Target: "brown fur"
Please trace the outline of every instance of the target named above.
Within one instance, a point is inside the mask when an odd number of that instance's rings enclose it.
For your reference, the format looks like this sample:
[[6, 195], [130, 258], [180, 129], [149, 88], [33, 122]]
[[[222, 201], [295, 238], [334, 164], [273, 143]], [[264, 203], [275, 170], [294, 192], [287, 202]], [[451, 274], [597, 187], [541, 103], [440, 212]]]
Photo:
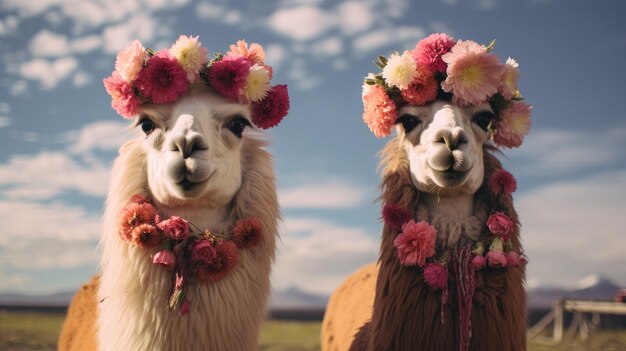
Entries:
[[[425, 282], [419, 269], [400, 266], [393, 244], [396, 233], [385, 225], [383, 230], [375, 297], [373, 303], [373, 313], [368, 323], [369, 316], [352, 323], [363, 325], [350, 346], [349, 350], [458, 350], [458, 311], [456, 305], [456, 288], [453, 274], [449, 275], [449, 300], [444, 306], [444, 322], [441, 321], [440, 291], [434, 291]], [[526, 350], [526, 312], [524, 283], [525, 271], [522, 266], [504, 269], [485, 269], [476, 273], [476, 290], [473, 301], [471, 350], [498, 351]], [[420, 196], [412, 183], [404, 151], [400, 149], [400, 140], [396, 138], [388, 143], [382, 154], [383, 177], [381, 203], [393, 203], [415, 210]], [[322, 340], [324, 350], [346, 350], [346, 342], [332, 344], [327, 340], [351, 338], [338, 335], [341, 331], [328, 324], [334, 319], [340, 320], [339, 314], [362, 316], [363, 312], [357, 310], [372, 310], [371, 296], [334, 296], [344, 291], [337, 291], [330, 300], [359, 300], [350, 306], [340, 307], [340, 311], [332, 311], [336, 316], [326, 316]], [[475, 195], [475, 202], [490, 203], [490, 194], [486, 185], [490, 175], [502, 165], [486, 147], [484, 155], [485, 174], [483, 184]], [[510, 196], [505, 202], [513, 221], [519, 223]], [[514, 247], [521, 249], [518, 226], [512, 236]], [[351, 281], [359, 281], [357, 277], [350, 277]], [[351, 306], [361, 306], [350, 310]]]
[[97, 315], [97, 293], [99, 281], [99, 277], [95, 276], [86, 284], [81, 287], [72, 300], [65, 320], [61, 332], [58, 346], [58, 350], [76, 351], [97, 350], [97, 340], [95, 330]]

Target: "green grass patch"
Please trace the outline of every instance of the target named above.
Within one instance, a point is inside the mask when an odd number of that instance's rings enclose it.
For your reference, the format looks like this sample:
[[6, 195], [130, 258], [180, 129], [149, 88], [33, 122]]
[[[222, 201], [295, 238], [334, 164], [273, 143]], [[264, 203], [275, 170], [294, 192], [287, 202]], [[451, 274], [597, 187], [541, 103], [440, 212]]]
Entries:
[[[0, 311], [0, 350], [13, 351], [41, 351], [56, 350], [58, 337], [65, 316], [61, 314], [49, 314], [41, 313]], [[266, 351], [311, 351], [320, 349], [320, 334], [321, 322], [269, 321], [263, 324], [260, 340], [259, 350]], [[606, 330], [601, 331], [592, 331], [588, 340], [584, 341], [577, 339], [557, 344], [551, 344], [545, 340], [531, 340], [528, 344], [528, 351], [621, 351], [626, 350], [626, 330]]]
[[63, 314], [49, 314], [26, 312], [17, 313], [4, 311], [0, 311], [0, 350], [15, 351], [41, 351], [56, 350], [58, 338], [65, 315]]

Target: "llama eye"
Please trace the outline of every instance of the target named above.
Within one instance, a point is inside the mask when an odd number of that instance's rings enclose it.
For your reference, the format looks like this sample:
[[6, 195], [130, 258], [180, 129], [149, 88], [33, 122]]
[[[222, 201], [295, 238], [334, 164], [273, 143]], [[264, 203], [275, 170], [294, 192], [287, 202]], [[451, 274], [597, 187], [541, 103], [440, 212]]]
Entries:
[[147, 135], [149, 135], [155, 128], [156, 127], [154, 122], [148, 118], [146, 117], [145, 117], [141, 119], [138, 124], [140, 125], [143, 132]]
[[246, 127], [250, 125], [250, 122], [246, 119], [244, 117], [238, 116], [233, 119], [229, 122], [228, 123], [226, 127], [236, 136], [241, 139], [243, 131]]
[[490, 111], [482, 111], [484, 112], [480, 112], [474, 116], [473, 121], [475, 123], [482, 129], [485, 131], [488, 131], [489, 126], [495, 117], [494, 113]]
[[405, 131], [405, 133], [409, 133], [417, 126], [422, 122], [415, 116], [407, 114], [404, 114], [398, 118], [397, 123], [401, 123]]

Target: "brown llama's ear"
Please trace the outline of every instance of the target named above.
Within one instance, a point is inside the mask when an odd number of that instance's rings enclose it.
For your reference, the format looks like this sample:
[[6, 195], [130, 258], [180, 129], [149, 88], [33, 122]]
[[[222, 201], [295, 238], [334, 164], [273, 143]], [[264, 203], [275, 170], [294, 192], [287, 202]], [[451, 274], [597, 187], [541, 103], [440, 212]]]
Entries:
[[263, 238], [262, 245], [266, 251], [273, 259], [278, 222], [280, 218], [280, 211], [276, 193], [275, 180], [271, 155], [264, 148], [267, 142], [254, 138], [244, 138], [242, 148], [242, 184], [234, 198], [232, 203], [231, 218], [238, 219], [252, 217], [258, 218], [263, 224]]

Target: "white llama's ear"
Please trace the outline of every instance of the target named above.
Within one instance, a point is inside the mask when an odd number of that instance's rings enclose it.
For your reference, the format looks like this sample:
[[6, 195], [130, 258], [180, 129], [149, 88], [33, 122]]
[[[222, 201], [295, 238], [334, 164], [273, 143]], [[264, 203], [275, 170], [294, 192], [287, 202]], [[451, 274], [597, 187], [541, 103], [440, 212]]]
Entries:
[[240, 188], [233, 200], [232, 217], [236, 218], [257, 217], [263, 224], [264, 241], [263, 244], [267, 254], [271, 255], [273, 260], [275, 245], [275, 239], [280, 212], [275, 187], [275, 179], [271, 155], [264, 148], [267, 143], [262, 140], [254, 138], [244, 138], [242, 148], [242, 183]]

